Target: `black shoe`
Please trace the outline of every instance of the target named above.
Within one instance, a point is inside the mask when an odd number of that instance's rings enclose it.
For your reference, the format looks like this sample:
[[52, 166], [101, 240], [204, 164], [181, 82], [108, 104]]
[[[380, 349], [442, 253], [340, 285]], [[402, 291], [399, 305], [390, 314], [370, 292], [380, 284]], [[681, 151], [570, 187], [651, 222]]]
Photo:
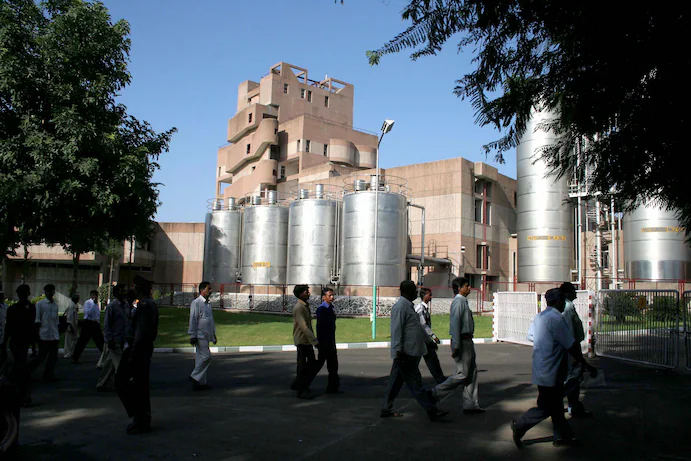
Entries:
[[127, 427], [126, 432], [127, 434], [132, 435], [147, 433], [151, 432], [151, 428], [150, 424], [149, 424], [130, 423]]
[[553, 442], [553, 446], [556, 447], [577, 447], [581, 445], [581, 441], [579, 439], [575, 438], [570, 438], [572, 439], [555, 439]]
[[516, 428], [516, 423], [513, 419], [511, 422], [511, 427], [513, 440], [516, 446], [519, 450], [522, 448], [521, 436]]
[[212, 389], [212, 388], [210, 385], [206, 384], [195, 384], [193, 387], [193, 391], [197, 392], [202, 391], [204, 391]]
[[481, 408], [475, 408], [473, 409], [464, 409], [463, 412], [465, 414], [479, 414], [484, 413], [487, 411], [485, 409]]
[[297, 396], [299, 399], [310, 400], [314, 399], [314, 397], [311, 393], [309, 389], [307, 389], [307, 390], [301, 393]]
[[427, 412], [428, 418], [432, 421], [437, 421], [449, 414], [449, 411], [443, 410], [435, 409]]

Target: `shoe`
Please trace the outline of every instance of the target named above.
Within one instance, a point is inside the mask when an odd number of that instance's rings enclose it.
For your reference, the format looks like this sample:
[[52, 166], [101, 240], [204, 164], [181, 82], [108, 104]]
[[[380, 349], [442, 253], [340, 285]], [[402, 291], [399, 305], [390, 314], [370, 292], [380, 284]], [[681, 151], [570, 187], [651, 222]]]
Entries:
[[522, 448], [521, 436], [516, 428], [516, 423], [513, 419], [511, 422], [511, 427], [513, 440], [516, 446], [519, 450]]
[[314, 399], [314, 397], [311, 393], [309, 389], [308, 389], [297, 396], [299, 399], [310, 400]]
[[202, 391], [204, 391], [212, 389], [212, 388], [210, 385], [206, 384], [195, 384], [193, 387], [193, 391], [197, 392]]
[[147, 433], [151, 432], [151, 428], [150, 424], [144, 424], [130, 423], [127, 427], [126, 432], [127, 434], [132, 435]]
[[468, 409], [464, 409], [463, 412], [465, 414], [479, 414], [484, 413], [487, 411], [485, 409], [481, 408], [477, 407], [479, 408]]
[[449, 411], [443, 410], [435, 409], [434, 410], [430, 410], [427, 414], [429, 419], [432, 421], [437, 421], [449, 414]]
[[577, 447], [581, 445], [581, 443], [580, 439], [574, 438], [570, 438], [572, 439], [555, 439], [553, 442], [553, 446], [556, 447]]

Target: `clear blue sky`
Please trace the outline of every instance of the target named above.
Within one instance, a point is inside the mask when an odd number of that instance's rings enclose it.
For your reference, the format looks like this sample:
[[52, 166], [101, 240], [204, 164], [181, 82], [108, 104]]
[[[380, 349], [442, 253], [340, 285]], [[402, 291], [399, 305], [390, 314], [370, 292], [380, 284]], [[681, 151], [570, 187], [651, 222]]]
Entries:
[[454, 82], [470, 69], [471, 53], [458, 54], [452, 41], [440, 55], [412, 62], [408, 53], [386, 56], [378, 67], [370, 67], [365, 56], [366, 50], [377, 48], [406, 27], [399, 14], [406, 1], [346, 0], [344, 5], [328, 0], [273, 0], [251, 1], [227, 0], [105, 0], [114, 21], [123, 18], [130, 22], [132, 44], [130, 69], [132, 85], [123, 91], [121, 99], [133, 116], [150, 122], [158, 132], [176, 126], [178, 130], [167, 153], [160, 158], [161, 169], [154, 178], [161, 183], [161, 205], [156, 216], [157, 221], [200, 222], [204, 220], [207, 200], [213, 197], [217, 149], [225, 143], [226, 122], [235, 112], [238, 84], [246, 80], [258, 81], [276, 62], [283, 61], [309, 69], [311, 79], [328, 75], [355, 85], [355, 127], [378, 132], [384, 119], [396, 119], [395, 127], [382, 141], [380, 162], [383, 168], [457, 157], [486, 162], [498, 168], [501, 173], [516, 178], [515, 153], [506, 155], [506, 165], [499, 165], [482, 153], [481, 145], [500, 137], [496, 130], [475, 126], [472, 106], [453, 95]]

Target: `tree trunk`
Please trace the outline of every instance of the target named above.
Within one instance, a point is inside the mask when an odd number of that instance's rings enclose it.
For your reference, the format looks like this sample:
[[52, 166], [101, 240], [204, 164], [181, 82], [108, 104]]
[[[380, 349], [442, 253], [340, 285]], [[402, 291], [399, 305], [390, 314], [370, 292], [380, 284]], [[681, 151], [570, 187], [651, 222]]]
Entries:
[[28, 256], [29, 254], [28, 250], [28, 246], [27, 244], [23, 244], [24, 253], [23, 257], [22, 272], [22, 284], [25, 284], [29, 274], [29, 260]]
[[109, 279], [107, 298], [107, 302], [109, 303], [111, 299], [111, 292], [113, 285], [113, 272], [114, 258], [111, 254], [110, 261]]
[[78, 274], [80, 257], [80, 253], [72, 253], [73, 261], [73, 265], [72, 282], [70, 292], [70, 297], [71, 297], [77, 294], [78, 282]]

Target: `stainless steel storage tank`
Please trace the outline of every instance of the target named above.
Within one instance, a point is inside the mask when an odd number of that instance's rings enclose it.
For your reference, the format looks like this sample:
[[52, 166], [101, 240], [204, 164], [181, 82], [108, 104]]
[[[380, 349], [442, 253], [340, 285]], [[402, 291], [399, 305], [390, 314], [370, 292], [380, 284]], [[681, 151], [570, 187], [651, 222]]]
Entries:
[[245, 207], [243, 221], [242, 274], [242, 283], [257, 285], [285, 285], [286, 277], [288, 214], [288, 208], [278, 204], [275, 191], [269, 191], [268, 198], [268, 204], [262, 204], [261, 197], [253, 197], [250, 205]]
[[564, 202], [568, 197], [568, 185], [566, 177], [556, 180], [554, 176], [547, 176], [549, 171], [545, 163], [539, 159], [540, 148], [553, 143], [557, 139], [553, 133], [536, 129], [540, 125], [554, 116], [546, 112], [535, 112], [527, 125], [526, 130], [517, 148], [517, 194], [518, 282], [558, 281], [570, 281], [573, 262], [573, 231], [571, 206]]
[[[343, 201], [343, 240], [341, 260], [341, 275], [340, 280], [343, 285], [373, 285], [374, 244], [375, 190], [365, 190], [365, 181], [354, 181], [353, 191], [345, 195]], [[377, 263], [377, 285], [382, 287], [391, 286], [398, 287], [406, 277], [407, 221], [407, 198], [401, 193], [388, 191], [386, 187], [381, 185], [378, 198]]]
[[304, 189], [300, 190], [298, 195], [299, 199], [291, 203], [289, 210], [287, 272], [287, 285], [299, 284], [320, 285], [330, 284], [333, 275], [337, 273], [338, 269], [335, 265], [337, 251], [341, 202], [325, 195], [323, 186], [318, 184], [314, 191]]
[[239, 265], [242, 216], [242, 211], [236, 207], [234, 198], [229, 198], [227, 208], [223, 208], [223, 199], [216, 199], [213, 204], [212, 209], [206, 216], [205, 225], [203, 271], [203, 280], [216, 284], [235, 283]]
[[623, 219], [625, 275], [630, 278], [653, 280], [687, 280], [691, 275], [691, 249], [685, 242], [685, 233], [675, 216], [675, 211], [663, 209], [651, 203], [647, 203], [624, 215]]

